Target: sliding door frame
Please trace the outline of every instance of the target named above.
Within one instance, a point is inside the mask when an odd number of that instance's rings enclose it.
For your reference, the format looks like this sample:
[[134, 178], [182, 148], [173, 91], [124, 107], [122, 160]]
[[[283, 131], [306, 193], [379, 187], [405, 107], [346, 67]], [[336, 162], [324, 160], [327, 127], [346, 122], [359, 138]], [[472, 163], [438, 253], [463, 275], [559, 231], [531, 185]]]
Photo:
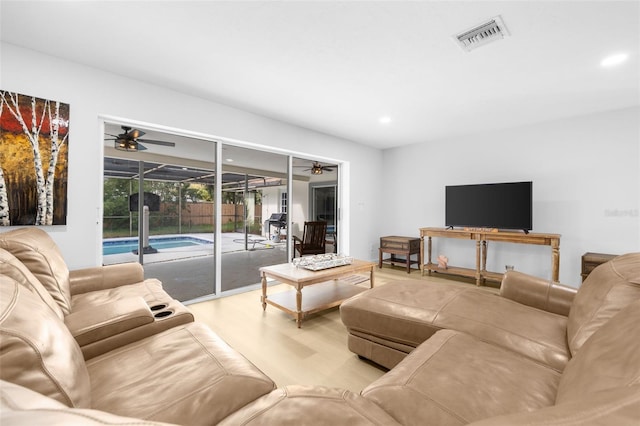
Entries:
[[[105, 154], [104, 145], [105, 123], [138, 127], [164, 133], [207, 141], [214, 144], [212, 148], [214, 156], [215, 174], [214, 217], [214, 260], [213, 264], [214, 284], [214, 293], [188, 302], [191, 303], [218, 298], [232, 293], [234, 290], [222, 291], [221, 261], [222, 247], [220, 240], [222, 233], [222, 148], [224, 144], [283, 155], [287, 157], [287, 169], [286, 190], [288, 195], [289, 211], [294, 198], [293, 177], [293, 158], [300, 158], [317, 160], [337, 164], [338, 174], [336, 182], [336, 228], [338, 232], [338, 244], [347, 253], [349, 249], [349, 236], [348, 231], [350, 226], [348, 218], [349, 204], [349, 162], [335, 159], [242, 141], [150, 123], [107, 115], [98, 115], [98, 137], [101, 148], [99, 152], [101, 165], [98, 177], [101, 204], [98, 208], [96, 227], [97, 241], [103, 241], [102, 223], [104, 190], [102, 183], [104, 176], [104, 162]], [[291, 233], [287, 231], [286, 246], [286, 255], [289, 260], [293, 252], [293, 239]], [[96, 247], [96, 264], [102, 264], [102, 252], [101, 247]], [[292, 223], [291, 214], [287, 214], [287, 229], [291, 229]], [[140, 247], [143, 243], [139, 234]], [[139, 191], [144, 192], [140, 183]], [[143, 213], [139, 205], [139, 215]]]

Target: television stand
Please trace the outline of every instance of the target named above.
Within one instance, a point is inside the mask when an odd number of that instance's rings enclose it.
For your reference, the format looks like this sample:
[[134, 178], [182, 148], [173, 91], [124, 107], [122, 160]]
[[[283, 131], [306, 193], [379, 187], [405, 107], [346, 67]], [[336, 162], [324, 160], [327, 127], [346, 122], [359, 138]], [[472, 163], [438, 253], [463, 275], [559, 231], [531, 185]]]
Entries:
[[[487, 241], [551, 246], [551, 262], [552, 280], [557, 283], [559, 279], [559, 255], [560, 234], [527, 233], [504, 231], [494, 232], [488, 231], [467, 229], [429, 228], [420, 228], [420, 246], [421, 258], [425, 263], [421, 264], [421, 273], [424, 277], [425, 270], [430, 275], [435, 272], [466, 277], [475, 279], [478, 286], [488, 281], [501, 283], [504, 273], [486, 271], [487, 247]], [[432, 241], [433, 237], [442, 238], [451, 238], [475, 241], [476, 247], [476, 265], [475, 269], [450, 266], [443, 268], [439, 267], [437, 263], [432, 263]], [[427, 252], [425, 257], [424, 237], [427, 237]]]

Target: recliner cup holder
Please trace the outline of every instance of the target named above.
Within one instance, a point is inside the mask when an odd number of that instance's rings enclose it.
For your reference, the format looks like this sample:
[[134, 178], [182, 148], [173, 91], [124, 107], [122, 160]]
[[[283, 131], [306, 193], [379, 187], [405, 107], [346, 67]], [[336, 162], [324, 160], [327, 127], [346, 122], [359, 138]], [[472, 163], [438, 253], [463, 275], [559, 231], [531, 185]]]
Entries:
[[154, 305], [150, 307], [150, 310], [155, 311], [159, 311], [166, 308], [169, 305], [165, 304], [157, 304], [159, 305]]
[[164, 311], [160, 311], [155, 313], [154, 316], [156, 318], [164, 318], [173, 314], [175, 312], [172, 310], [166, 310]]

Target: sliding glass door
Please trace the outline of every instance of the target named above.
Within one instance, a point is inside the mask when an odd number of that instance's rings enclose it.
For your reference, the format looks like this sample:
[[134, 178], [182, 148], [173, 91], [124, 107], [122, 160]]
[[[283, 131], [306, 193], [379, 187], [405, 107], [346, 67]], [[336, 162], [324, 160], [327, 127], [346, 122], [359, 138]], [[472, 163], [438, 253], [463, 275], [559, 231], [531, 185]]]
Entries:
[[310, 199], [310, 206], [311, 216], [314, 220], [327, 221], [327, 242], [330, 246], [331, 252], [338, 253], [337, 240], [337, 183], [329, 182], [323, 182], [321, 183], [314, 183], [310, 185], [311, 192]]
[[337, 252], [337, 165], [224, 143], [168, 134], [148, 129], [133, 129], [105, 122], [103, 224], [103, 264], [138, 262], [144, 265], [146, 277], [159, 279], [168, 293], [180, 301], [191, 301], [258, 287], [260, 280], [259, 267], [289, 262], [293, 256], [292, 236], [301, 237], [306, 220], [323, 220], [328, 223], [327, 252]]
[[[116, 134], [116, 142], [106, 140], [105, 145], [103, 195], [103, 264], [111, 264], [137, 261], [144, 265], [145, 275], [162, 280], [164, 289], [177, 300], [186, 301], [215, 294], [215, 263], [214, 259], [215, 243], [215, 142], [180, 137], [179, 142], [171, 142], [171, 135], [157, 134], [145, 129], [145, 138], [139, 138], [137, 149], [120, 150], [116, 148], [118, 135], [124, 134], [115, 126], [106, 124], [107, 136]], [[157, 146], [158, 141], [168, 144]]]
[[287, 172], [288, 156], [229, 145], [223, 145], [221, 200], [222, 213], [221, 218], [222, 240], [221, 273], [221, 291], [226, 292], [240, 291], [248, 286], [256, 286], [260, 281], [259, 267], [288, 262], [286, 234], [287, 227], [286, 210], [287, 206], [281, 203], [282, 195], [288, 193]]
[[338, 199], [337, 194], [339, 165], [300, 158], [293, 158], [293, 183], [291, 203], [292, 207], [292, 234], [302, 238], [304, 230], [304, 223], [308, 221], [327, 221], [327, 230], [325, 252], [330, 253], [338, 253]]

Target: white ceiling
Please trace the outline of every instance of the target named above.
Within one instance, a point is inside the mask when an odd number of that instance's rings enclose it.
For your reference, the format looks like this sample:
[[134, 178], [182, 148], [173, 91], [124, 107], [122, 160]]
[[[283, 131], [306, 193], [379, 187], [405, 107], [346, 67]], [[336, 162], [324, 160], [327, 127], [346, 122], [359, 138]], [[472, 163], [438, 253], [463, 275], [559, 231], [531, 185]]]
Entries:
[[[386, 148], [585, 114], [640, 105], [640, 1], [467, 1], [290, 1], [183, 1], [141, 2], [19, 1], [1, 0], [1, 36], [3, 41], [268, 116], [379, 148]], [[500, 14], [511, 36], [468, 53], [456, 46], [451, 36]], [[600, 66], [601, 59], [618, 52], [629, 53], [628, 62], [609, 70]], [[378, 122], [380, 116], [390, 116], [387, 126]]]

